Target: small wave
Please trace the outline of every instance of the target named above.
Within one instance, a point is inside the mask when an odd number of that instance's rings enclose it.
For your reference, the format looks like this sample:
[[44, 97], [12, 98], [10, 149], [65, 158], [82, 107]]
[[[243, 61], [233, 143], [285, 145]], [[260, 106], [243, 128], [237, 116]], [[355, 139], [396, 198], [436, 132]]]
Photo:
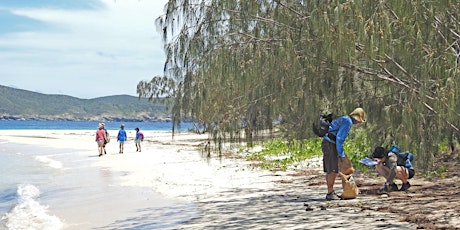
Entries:
[[29, 184], [19, 185], [17, 191], [18, 199], [18, 203], [7, 213], [1, 218], [2, 225], [9, 229], [41, 229], [58, 230], [63, 229], [64, 225], [62, 221], [58, 217], [47, 214], [48, 207], [42, 205], [36, 200], [40, 195], [39, 189], [32, 185]]
[[49, 158], [46, 156], [36, 156], [36, 159], [41, 162], [45, 163], [52, 168], [54, 168], [59, 169], [63, 167], [62, 163], [59, 161], [54, 160]]

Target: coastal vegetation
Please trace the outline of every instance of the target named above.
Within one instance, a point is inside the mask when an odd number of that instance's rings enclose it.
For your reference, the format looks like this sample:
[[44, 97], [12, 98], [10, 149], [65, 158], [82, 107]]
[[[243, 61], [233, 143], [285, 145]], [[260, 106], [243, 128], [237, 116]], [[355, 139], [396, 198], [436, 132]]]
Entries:
[[[220, 132], [208, 132], [214, 136], [224, 136], [228, 139], [244, 139], [249, 143], [267, 130], [276, 130], [282, 133], [281, 137], [289, 143], [314, 138], [310, 127], [322, 112], [331, 112], [337, 115], [345, 115], [357, 107], [363, 107], [368, 115], [368, 123], [361, 125], [366, 141], [359, 149], [369, 154], [375, 146], [396, 143], [415, 154], [417, 169], [428, 170], [432, 168], [433, 159], [439, 154], [439, 143], [448, 143], [449, 151], [453, 151], [458, 142], [460, 133], [459, 72], [460, 56], [459, 3], [455, 1], [409, 1], [389, 0], [385, 1], [333, 0], [321, 1], [285, 0], [247, 1], [215, 0], [170, 0], [165, 7], [165, 14], [157, 19], [157, 28], [163, 33], [166, 56], [164, 76], [156, 76], [150, 81], [138, 82], [138, 96], [155, 101], [164, 97], [173, 99], [169, 105], [174, 122], [180, 122], [177, 118], [185, 115], [194, 117], [208, 127]], [[353, 147], [348, 153], [361, 152]], [[278, 121], [275, 129], [273, 121]]]
[[91, 99], [81, 99], [74, 97], [63, 95], [52, 95], [23, 90], [0, 85], [0, 119], [21, 120], [69, 120], [92, 121], [139, 121], [160, 120], [169, 119], [169, 113], [164, 104], [153, 104], [144, 99], [140, 99], [134, 96], [121, 95], [102, 97]]
[[[261, 147], [261, 151], [250, 152], [245, 155], [246, 159], [256, 162], [256, 166], [274, 171], [279, 170], [283, 171], [289, 168], [296, 168], [303, 162], [308, 162], [310, 158], [322, 156], [321, 146], [322, 138], [312, 138], [300, 140], [293, 139], [288, 141], [283, 138], [273, 138], [271, 139], [257, 142], [257, 145]], [[351, 138], [345, 142], [344, 147], [348, 157], [352, 162], [354, 167], [363, 172], [367, 172], [368, 167], [360, 163], [359, 160], [370, 155], [368, 151], [370, 144], [364, 128], [357, 128], [350, 131]], [[246, 148], [240, 152], [246, 151], [248, 149]]]

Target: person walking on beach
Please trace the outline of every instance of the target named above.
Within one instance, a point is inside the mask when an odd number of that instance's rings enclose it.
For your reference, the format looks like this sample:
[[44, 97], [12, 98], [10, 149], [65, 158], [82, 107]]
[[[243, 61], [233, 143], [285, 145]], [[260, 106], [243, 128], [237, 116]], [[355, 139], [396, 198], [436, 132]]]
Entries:
[[141, 141], [143, 141], [144, 137], [143, 133], [141, 132], [140, 132], [139, 128], [136, 127], [135, 129], [136, 131], [135, 142], [136, 148], [136, 152], [141, 152]]
[[105, 148], [107, 143], [109, 143], [110, 139], [109, 134], [106, 128], [105, 129], [105, 125], [106, 124], [102, 123], [101, 124], [105, 133], [105, 137], [103, 147], [103, 151], [105, 155], [106, 153], [106, 148]]
[[124, 150], [124, 143], [127, 139], [127, 134], [125, 130], [124, 129], [125, 125], [123, 124], [122, 124], [119, 131], [117, 136], [117, 140], [119, 143], [119, 153], [121, 153], [122, 154]]
[[103, 154], [104, 145], [106, 137], [106, 133], [102, 124], [99, 124], [98, 126], [98, 130], [96, 132], [96, 141], [98, 145], [99, 157], [103, 155], [102, 152]]
[[328, 132], [323, 138], [322, 144], [323, 160], [323, 169], [326, 174], [327, 191], [326, 200], [328, 201], [333, 200], [337, 200], [342, 199], [334, 192], [334, 185], [337, 173], [339, 172], [339, 162], [345, 161], [345, 154], [343, 145], [353, 124], [358, 124], [362, 123], [366, 121], [365, 116], [365, 111], [361, 108], [357, 108], [347, 116], [342, 116], [337, 118], [332, 121], [329, 127]]
[[[408, 180], [412, 178], [416, 174], [412, 165], [413, 155], [408, 153], [400, 153], [400, 149], [398, 145], [393, 145], [389, 150], [385, 148], [380, 146], [376, 147], [372, 155], [375, 161], [377, 161], [376, 169], [379, 175], [383, 176], [386, 180], [385, 184], [379, 190], [383, 192], [400, 191], [405, 191], [409, 189], [411, 185]], [[399, 190], [398, 187], [394, 182], [395, 177], [396, 178], [402, 181], [402, 185]], [[402, 162], [398, 161], [402, 157]], [[407, 158], [403, 158], [403, 156], [407, 156]]]

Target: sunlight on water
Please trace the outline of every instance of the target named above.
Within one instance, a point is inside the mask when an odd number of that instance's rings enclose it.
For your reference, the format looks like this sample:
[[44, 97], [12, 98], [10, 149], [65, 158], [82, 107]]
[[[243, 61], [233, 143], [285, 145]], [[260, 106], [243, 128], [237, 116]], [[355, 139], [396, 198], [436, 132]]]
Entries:
[[51, 159], [46, 156], [36, 156], [36, 158], [37, 160], [46, 164], [50, 167], [53, 168], [57, 169], [61, 169], [63, 167], [62, 162]]

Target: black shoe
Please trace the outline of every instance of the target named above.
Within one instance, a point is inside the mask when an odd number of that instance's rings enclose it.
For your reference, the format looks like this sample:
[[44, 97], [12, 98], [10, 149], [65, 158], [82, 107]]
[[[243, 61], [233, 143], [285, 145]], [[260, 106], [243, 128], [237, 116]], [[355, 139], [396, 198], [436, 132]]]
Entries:
[[382, 192], [386, 192], [397, 191], [399, 190], [396, 184], [394, 183], [390, 185], [384, 184], [379, 190]]
[[334, 191], [330, 193], [329, 192], [326, 196], [326, 200], [328, 201], [335, 200], [341, 200], [341, 199]]
[[402, 186], [400, 190], [401, 191], [407, 191], [411, 186], [409, 182], [407, 181], [406, 183], [402, 184]]
[[399, 191], [398, 186], [394, 183], [390, 185], [391, 187], [391, 191]]

